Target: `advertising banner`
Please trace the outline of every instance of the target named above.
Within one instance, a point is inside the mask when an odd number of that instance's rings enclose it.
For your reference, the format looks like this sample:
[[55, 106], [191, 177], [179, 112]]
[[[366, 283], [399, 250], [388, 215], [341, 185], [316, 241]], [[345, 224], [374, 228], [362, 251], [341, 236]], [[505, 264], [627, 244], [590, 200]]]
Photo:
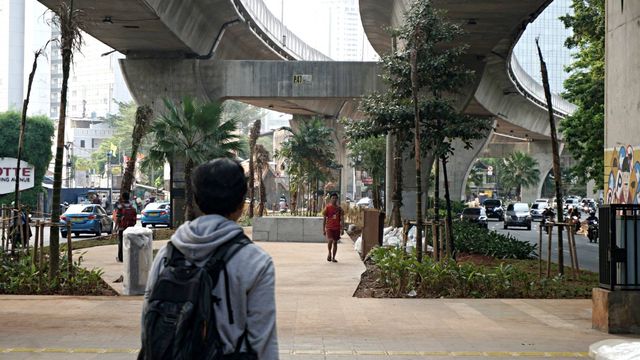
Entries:
[[4, 194], [13, 193], [15, 189], [15, 185], [16, 181], [19, 181], [19, 189], [24, 190], [29, 189], [34, 187], [35, 179], [35, 172], [33, 166], [24, 161], [20, 162], [20, 166], [19, 175], [17, 172], [17, 159], [13, 158], [0, 158], [0, 195]]

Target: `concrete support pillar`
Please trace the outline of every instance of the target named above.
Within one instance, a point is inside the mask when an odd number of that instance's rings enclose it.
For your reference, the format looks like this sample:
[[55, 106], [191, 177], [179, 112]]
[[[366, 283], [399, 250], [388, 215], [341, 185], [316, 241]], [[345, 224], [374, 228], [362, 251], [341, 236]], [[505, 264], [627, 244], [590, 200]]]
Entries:
[[[464, 149], [464, 144], [458, 140], [454, 141], [453, 146], [455, 150], [455, 154], [448, 159], [447, 167], [450, 196], [452, 201], [466, 200], [465, 192], [467, 180], [470, 171], [474, 162], [484, 150], [491, 139], [491, 134], [486, 137], [472, 142], [473, 147], [470, 149]], [[444, 173], [441, 166], [440, 177], [441, 188], [440, 197], [444, 200]]]
[[[184, 96], [190, 96], [203, 101], [211, 101], [212, 91], [206, 91], [200, 80], [198, 68], [200, 63], [192, 61], [183, 61], [182, 59], [138, 60], [121, 59], [120, 65], [129, 89], [134, 99], [139, 106], [145, 104], [151, 106], [156, 117], [165, 112], [164, 99], [168, 99], [178, 104]], [[173, 221], [173, 225], [177, 226], [184, 222], [185, 189], [184, 174], [184, 157], [179, 154], [174, 154], [171, 164], [171, 181], [170, 192]], [[215, 95], [213, 99], [220, 99]]]
[[[495, 143], [488, 146], [484, 156], [498, 158], [504, 158], [516, 151], [520, 151], [526, 153], [538, 162], [538, 168], [540, 172], [540, 181], [535, 185], [528, 188], [523, 188], [522, 195], [522, 201], [530, 203], [541, 197], [542, 190], [546, 176], [552, 170], [553, 162], [552, 146], [550, 140], [536, 140], [532, 142], [506, 143]], [[562, 143], [559, 150], [562, 151]]]

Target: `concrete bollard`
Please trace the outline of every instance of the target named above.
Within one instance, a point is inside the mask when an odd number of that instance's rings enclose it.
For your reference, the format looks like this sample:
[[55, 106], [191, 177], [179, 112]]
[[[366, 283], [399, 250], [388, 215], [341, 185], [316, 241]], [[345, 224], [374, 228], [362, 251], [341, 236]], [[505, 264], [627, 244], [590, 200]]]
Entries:
[[123, 295], [140, 295], [144, 294], [149, 271], [152, 265], [153, 259], [152, 243], [153, 239], [153, 234], [150, 229], [139, 227], [129, 227], [123, 233], [123, 258], [124, 272], [123, 281]]

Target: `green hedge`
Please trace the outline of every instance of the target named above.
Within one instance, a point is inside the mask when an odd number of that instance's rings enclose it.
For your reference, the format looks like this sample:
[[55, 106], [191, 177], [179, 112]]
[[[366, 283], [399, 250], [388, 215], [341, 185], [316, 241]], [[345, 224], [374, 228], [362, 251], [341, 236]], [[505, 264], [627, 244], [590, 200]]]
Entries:
[[511, 235], [504, 235], [492, 230], [485, 229], [473, 224], [462, 222], [454, 222], [454, 238], [456, 251], [465, 253], [486, 255], [502, 259], [512, 258], [513, 259], [528, 259], [535, 255], [537, 245], [524, 241], [519, 240]]

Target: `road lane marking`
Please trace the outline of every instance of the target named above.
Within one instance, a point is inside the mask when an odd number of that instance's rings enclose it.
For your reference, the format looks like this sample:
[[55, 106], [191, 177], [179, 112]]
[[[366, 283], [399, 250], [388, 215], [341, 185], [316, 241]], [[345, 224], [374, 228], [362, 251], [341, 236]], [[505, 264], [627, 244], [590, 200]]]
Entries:
[[[298, 350], [293, 349], [291, 350], [280, 350], [280, 354], [285, 354], [302, 357], [307, 356], [381, 356], [396, 357], [419, 356], [440, 357], [449, 358], [482, 357], [486, 358], [499, 357], [533, 357], [556, 358], [588, 358], [588, 352], [555, 352], [533, 351], [513, 352], [515, 351], [456, 351], [452, 352], [444, 351], [396, 351], [374, 350], [316, 350], [312, 349]], [[137, 354], [140, 349], [114, 348], [30, 348], [26, 347], [4, 348], [0, 348], [0, 353], [57, 353], [80, 354]]]

